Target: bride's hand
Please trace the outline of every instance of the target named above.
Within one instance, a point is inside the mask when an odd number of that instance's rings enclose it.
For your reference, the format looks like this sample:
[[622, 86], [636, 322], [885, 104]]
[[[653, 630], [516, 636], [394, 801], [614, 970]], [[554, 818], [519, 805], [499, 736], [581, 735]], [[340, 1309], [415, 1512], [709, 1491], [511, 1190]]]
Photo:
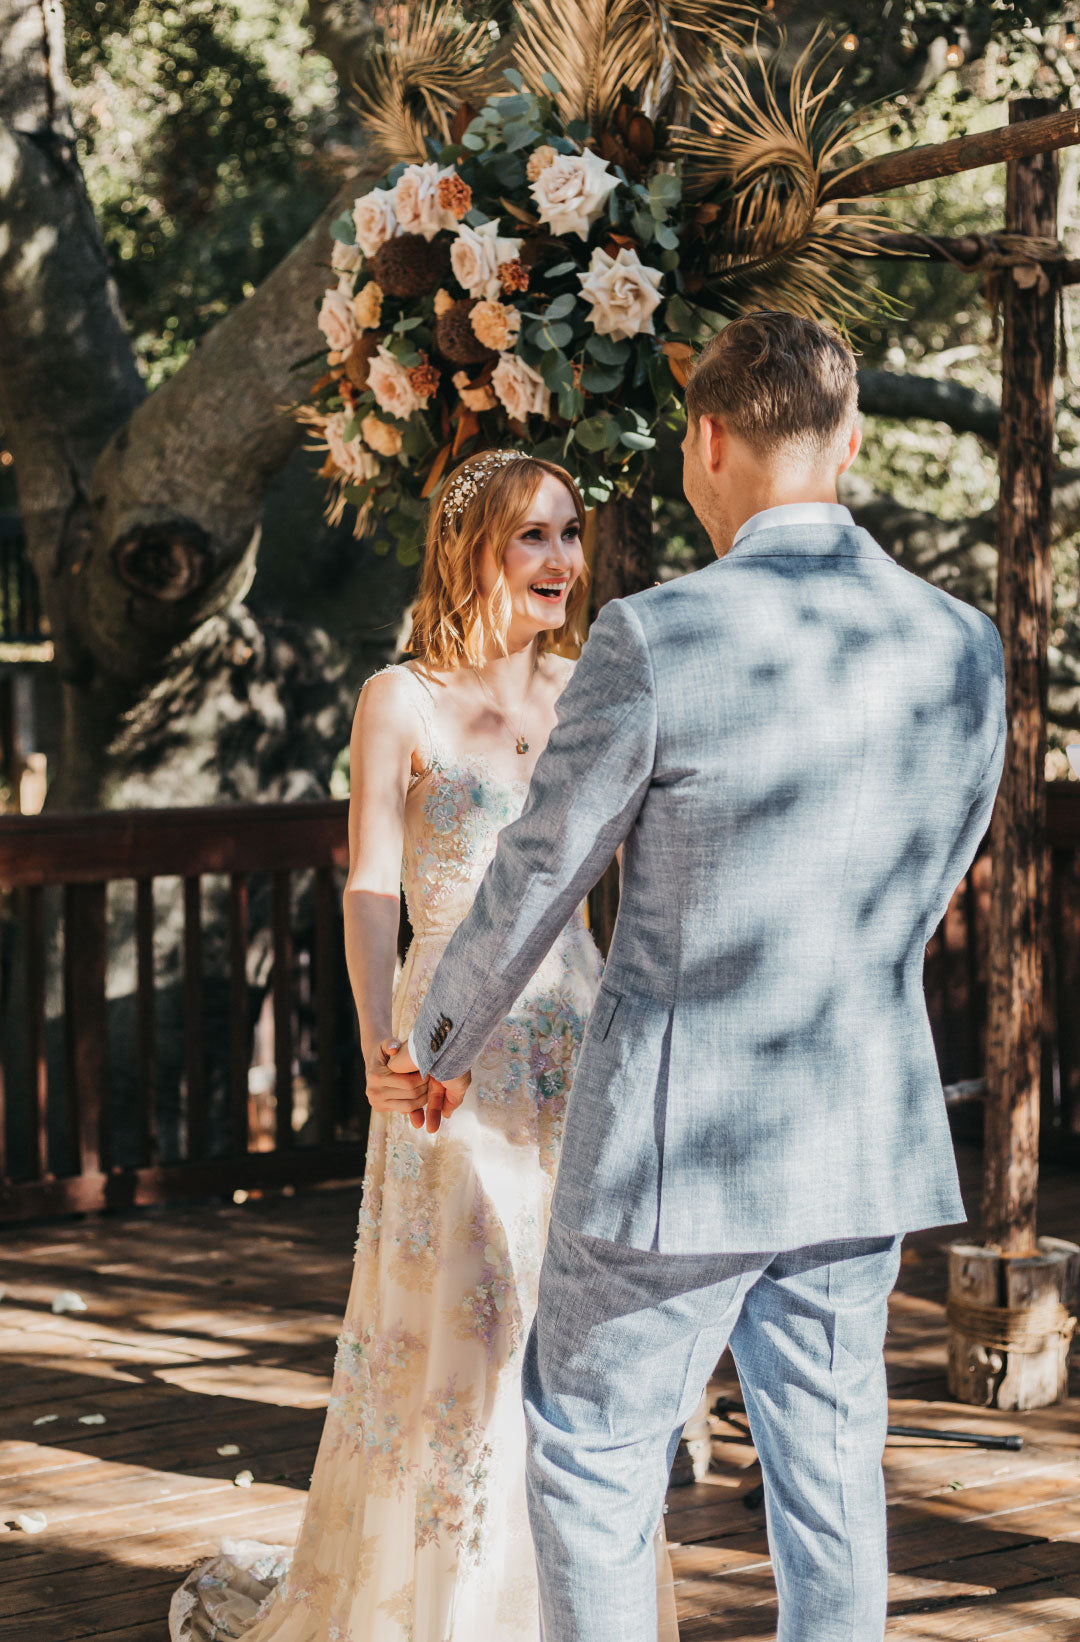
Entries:
[[[444, 1083], [434, 1078], [429, 1079], [429, 1096], [427, 1105], [426, 1124], [429, 1133], [436, 1133], [444, 1116], [448, 1121], [453, 1112], [462, 1104], [467, 1090], [471, 1083], [471, 1071], [462, 1076]], [[412, 1121], [417, 1128], [416, 1117], [415, 1113]]]
[[414, 1127], [422, 1127], [424, 1123], [424, 1108], [429, 1100], [429, 1082], [415, 1070], [406, 1074], [390, 1071], [388, 1063], [392, 1054], [388, 1044], [381, 1044], [376, 1055], [369, 1058], [366, 1064], [366, 1094], [372, 1109], [379, 1112], [408, 1114]]

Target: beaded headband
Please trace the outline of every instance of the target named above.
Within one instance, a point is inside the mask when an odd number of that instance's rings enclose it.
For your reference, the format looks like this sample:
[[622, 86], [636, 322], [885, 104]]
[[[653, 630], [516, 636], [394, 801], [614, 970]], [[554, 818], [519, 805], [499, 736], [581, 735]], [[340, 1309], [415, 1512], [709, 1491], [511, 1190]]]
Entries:
[[446, 492], [443, 507], [443, 518], [451, 517], [456, 525], [465, 507], [486, 485], [496, 472], [513, 462], [530, 459], [525, 453], [504, 449], [489, 452], [473, 465], [461, 469], [451, 480]]

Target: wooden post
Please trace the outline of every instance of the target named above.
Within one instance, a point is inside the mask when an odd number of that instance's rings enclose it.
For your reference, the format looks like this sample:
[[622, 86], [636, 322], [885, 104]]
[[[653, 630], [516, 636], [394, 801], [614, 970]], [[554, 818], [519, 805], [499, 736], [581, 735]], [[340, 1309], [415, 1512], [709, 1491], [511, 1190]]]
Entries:
[[[653, 537], [651, 484], [646, 477], [630, 497], [618, 497], [597, 507], [595, 516], [592, 566], [591, 612], [594, 617], [610, 599], [623, 597], [651, 586], [655, 580], [656, 563]], [[613, 862], [589, 895], [589, 925], [602, 952], [606, 956], [614, 928], [619, 898], [618, 864]]]
[[[992, 852], [989, 1084], [983, 1213], [984, 1238], [1007, 1253], [1030, 1253], [1035, 1246], [1042, 1033], [1043, 958], [1047, 935], [1045, 840], [1046, 659], [1051, 597], [1050, 520], [1053, 461], [1056, 290], [1052, 270], [1042, 268], [1004, 277], [1003, 376], [999, 463], [997, 618], [1005, 650], [1009, 735], [1003, 779], [993, 823]], [[1057, 156], [1049, 152], [1012, 163], [1007, 172], [1006, 230], [1056, 238], [1058, 178]], [[1010, 103], [1011, 121], [1030, 119], [1045, 111], [1045, 102], [1024, 98]]]
[[[997, 620], [1004, 644], [1009, 735], [1003, 779], [993, 819], [986, 1131], [982, 1247], [955, 1244], [949, 1253], [949, 1389], [960, 1401], [1010, 1408], [1042, 1407], [1065, 1396], [1077, 1259], [1076, 1247], [1036, 1237], [1044, 956], [1047, 941], [1045, 801], [1046, 665], [1051, 585], [1049, 541], [1053, 451], [1056, 278], [1052, 267], [1013, 268], [1004, 275], [1003, 380], [999, 456]], [[1011, 161], [1007, 174], [1006, 232], [1056, 238], [1058, 167], [1052, 152]], [[1017, 98], [1010, 105], [1011, 123], [1034, 119], [1046, 111], [1045, 101]]]

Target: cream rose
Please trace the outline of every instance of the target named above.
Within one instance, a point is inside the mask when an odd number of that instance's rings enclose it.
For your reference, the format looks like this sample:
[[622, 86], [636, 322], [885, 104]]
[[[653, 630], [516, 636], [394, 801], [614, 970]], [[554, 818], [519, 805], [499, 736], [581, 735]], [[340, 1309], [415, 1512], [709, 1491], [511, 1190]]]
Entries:
[[401, 430], [392, 424], [383, 422], [373, 412], [365, 416], [360, 424], [360, 434], [370, 448], [383, 456], [394, 456], [401, 450], [403, 438]]
[[523, 241], [516, 238], [503, 238], [498, 235], [498, 222], [493, 220], [475, 229], [465, 224], [459, 225], [457, 235], [451, 246], [451, 266], [455, 277], [472, 297], [494, 299], [502, 293], [502, 286], [498, 271], [499, 265], [517, 259]]
[[396, 233], [398, 226], [394, 208], [394, 190], [373, 189], [367, 194], [356, 200], [353, 210], [353, 219], [358, 247], [365, 257], [371, 257]]
[[403, 232], [418, 234], [430, 241], [442, 228], [457, 228], [457, 219], [450, 209], [441, 205], [439, 199], [439, 183], [443, 178], [457, 175], [452, 167], [440, 169], [434, 162], [409, 165], [393, 189], [393, 207], [397, 222]]
[[589, 149], [578, 155], [558, 154], [529, 184], [541, 220], [556, 235], [575, 233], [584, 240], [588, 237], [589, 228], [600, 214], [608, 197], [619, 181], [609, 170], [607, 162]]
[[385, 346], [380, 345], [369, 364], [367, 384], [374, 395], [378, 407], [386, 413], [405, 421], [427, 403], [427, 397], [422, 397], [415, 391], [406, 370]]
[[374, 454], [356, 439], [346, 441], [343, 436], [343, 430], [351, 414], [340, 410], [328, 418], [324, 428], [324, 434], [330, 455], [337, 469], [350, 480], [359, 481], [369, 480], [378, 474], [380, 465]]
[[328, 288], [325, 293], [317, 320], [318, 327], [324, 335], [330, 349], [342, 353], [348, 352], [358, 335], [351, 299], [347, 291], [339, 288]]
[[336, 239], [332, 243], [331, 262], [331, 268], [341, 274], [354, 273], [360, 266], [363, 259], [360, 248], [355, 245], [348, 245]]
[[643, 264], [634, 250], [622, 246], [614, 259], [599, 247], [593, 250], [588, 273], [577, 275], [583, 294], [592, 305], [589, 320], [597, 334], [623, 341], [642, 333], [654, 334], [653, 314], [660, 302], [661, 271]]
[[551, 395], [540, 375], [515, 354], [502, 352], [492, 374], [491, 386], [510, 418], [523, 422], [528, 414], [535, 413], [546, 418], [549, 414]]

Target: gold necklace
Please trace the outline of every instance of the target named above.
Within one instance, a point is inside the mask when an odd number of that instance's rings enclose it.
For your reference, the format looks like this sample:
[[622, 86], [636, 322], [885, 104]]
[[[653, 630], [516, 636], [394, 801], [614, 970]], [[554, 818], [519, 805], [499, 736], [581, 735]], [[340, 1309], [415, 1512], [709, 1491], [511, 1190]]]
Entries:
[[515, 733], [509, 721], [498, 705], [484, 681], [479, 669], [475, 670], [478, 683], [484, 696], [515, 742], [516, 753], [523, 756], [529, 752], [530, 745], [524, 734], [524, 727], [532, 684], [538, 669], [538, 657], [534, 655], [533, 667], [523, 700], [519, 730]]

